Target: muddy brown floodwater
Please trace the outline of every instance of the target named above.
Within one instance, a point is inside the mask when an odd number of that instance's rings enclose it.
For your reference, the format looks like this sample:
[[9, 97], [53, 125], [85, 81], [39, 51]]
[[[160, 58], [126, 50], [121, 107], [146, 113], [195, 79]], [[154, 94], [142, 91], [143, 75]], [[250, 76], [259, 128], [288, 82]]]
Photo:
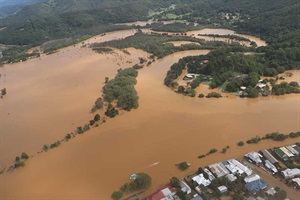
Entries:
[[[295, 140], [279, 142], [264, 141], [256, 145], [246, 145], [240, 149], [236, 144], [239, 140], [246, 140], [257, 135], [261, 136], [270, 132], [277, 131], [286, 133], [300, 130], [300, 102], [299, 95], [291, 95], [252, 99], [229, 98], [215, 99], [202, 99], [186, 97], [175, 93], [163, 85], [163, 79], [170, 66], [184, 56], [207, 54], [207, 50], [196, 50], [175, 53], [159, 60], [139, 71], [138, 82], [136, 86], [139, 96], [139, 108], [109, 120], [98, 128], [94, 128], [57, 148], [46, 153], [37, 155], [27, 161], [25, 167], [0, 176], [0, 200], [51, 199], [110, 199], [110, 195], [129, 179], [130, 173], [145, 172], [151, 175], [153, 183], [147, 193], [153, 192], [157, 187], [166, 183], [171, 176], [181, 177], [201, 166], [226, 159], [240, 156], [249, 151], [263, 149], [295, 142]], [[24, 151], [31, 154], [41, 149], [43, 144], [50, 144], [85, 123], [93, 117], [89, 112], [103, 85], [103, 81], [106, 76], [113, 78], [118, 68], [131, 66], [138, 61], [138, 57], [146, 57], [148, 53], [130, 48], [131, 56], [118, 51], [114, 54], [100, 55], [78, 46], [62, 49], [59, 53], [0, 68], [0, 73], [7, 75], [1, 77], [1, 82], [7, 89], [7, 94], [1, 101], [1, 147], [0, 156], [1, 162], [8, 164], [12, 162], [15, 156]], [[220, 149], [228, 145], [231, 147], [226, 154], [217, 153], [204, 159], [197, 159], [197, 157], [213, 148]], [[180, 172], [174, 165], [182, 161], [189, 161], [193, 166], [186, 172]], [[159, 165], [149, 166], [158, 161]]]

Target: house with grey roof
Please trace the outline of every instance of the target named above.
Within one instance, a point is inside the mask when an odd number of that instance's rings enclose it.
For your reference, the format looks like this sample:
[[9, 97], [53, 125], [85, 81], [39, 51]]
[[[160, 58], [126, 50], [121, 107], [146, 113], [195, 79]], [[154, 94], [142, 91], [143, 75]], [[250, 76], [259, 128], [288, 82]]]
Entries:
[[264, 150], [262, 150], [262, 152], [263, 156], [273, 164], [278, 163], [278, 160], [266, 149]]

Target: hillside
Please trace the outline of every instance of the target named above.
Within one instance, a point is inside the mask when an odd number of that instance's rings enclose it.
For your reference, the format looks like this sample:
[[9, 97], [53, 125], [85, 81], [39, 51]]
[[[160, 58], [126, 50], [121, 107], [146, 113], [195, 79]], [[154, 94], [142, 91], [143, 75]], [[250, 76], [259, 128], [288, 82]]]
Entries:
[[[118, 23], [152, 19], [161, 20], [185, 20], [198, 23], [201, 27], [223, 27], [232, 29], [242, 33], [246, 33], [259, 36], [268, 42], [270, 46], [259, 49], [272, 58], [271, 52], [281, 48], [288, 56], [281, 56], [290, 63], [287, 65], [293, 65], [299, 61], [300, 36], [300, 27], [299, 18], [300, 2], [297, 0], [288, 0], [283, 2], [280, 0], [269, 0], [268, 2], [259, 0], [172, 0], [168, 1], [160, 0], [65, 0], [48, 0], [48, 1], [24, 7], [21, 11], [14, 15], [0, 20], [0, 27], [6, 27], [0, 31], [0, 43], [7, 45], [26, 45], [26, 48], [33, 46], [39, 45], [45, 42], [60, 39], [66, 39], [76, 41], [104, 32], [128, 28], [127, 27], [113, 25]], [[14, 52], [14, 56], [22, 51], [19, 48], [16, 54], [14, 50], [9, 53], [3, 53], [6, 55]], [[176, 28], [174, 25], [167, 28]], [[165, 27], [158, 27], [163, 30]]]
[[103, 25], [111, 25], [117, 23], [128, 22], [147, 19], [149, 10], [158, 7], [170, 6], [173, 1], [168, 1], [168, 3], [161, 0], [134, 0], [136, 1], [128, 0], [84, 0], [49, 0], [46, 2], [32, 5], [24, 8], [14, 16], [11, 16], [0, 21], [0, 27], [6, 27], [6, 29], [0, 32], [0, 43], [15, 45], [26, 45], [34, 43], [37, 44], [50, 40], [81, 35], [91, 35], [109, 30], [103, 27]]
[[4, 18], [8, 16], [12, 15], [23, 9], [25, 7], [32, 4], [43, 2], [47, 1], [45, 0], [0, 0], [0, 18]]

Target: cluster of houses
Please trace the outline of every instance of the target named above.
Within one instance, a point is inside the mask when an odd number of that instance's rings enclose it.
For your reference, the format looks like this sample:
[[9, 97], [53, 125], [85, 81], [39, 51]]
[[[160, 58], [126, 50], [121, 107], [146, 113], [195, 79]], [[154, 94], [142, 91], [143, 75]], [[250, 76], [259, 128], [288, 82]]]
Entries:
[[[279, 162], [269, 151], [265, 149], [260, 152], [261, 153], [255, 152], [251, 152], [245, 155], [245, 157], [249, 159], [250, 162], [254, 163], [259, 166], [263, 166], [263, 165], [270, 171], [274, 174], [278, 174], [278, 170], [275, 165]], [[274, 148], [273, 152], [280, 160], [285, 161], [291, 161], [295, 158], [300, 156], [300, 147], [296, 145], [290, 145], [282, 147]], [[300, 169], [298, 168], [287, 168], [285, 169], [280, 171], [280, 173], [284, 179], [291, 179], [295, 186], [295, 187], [300, 188]]]
[[[230, 182], [234, 182], [237, 178], [237, 176], [245, 175], [246, 176], [244, 180], [245, 184], [245, 188], [250, 192], [256, 193], [257, 192], [261, 190], [266, 188], [268, 184], [263, 180], [261, 180], [259, 176], [253, 173], [251, 169], [235, 159], [229, 159], [229, 160], [222, 162], [215, 163], [211, 165], [204, 169], [204, 172], [208, 175], [201, 174], [197, 175], [191, 179], [199, 185], [195, 188], [200, 194], [201, 192], [200, 186], [202, 185], [206, 187], [210, 185], [212, 180], [216, 178], [226, 177]], [[228, 191], [227, 187], [223, 185], [222, 185], [218, 187], [218, 189], [220, 193], [224, 193]], [[207, 178], [204, 177], [206, 176]]]
[[[202, 187], [208, 187], [214, 179], [225, 177], [231, 182], [236, 181], [238, 176], [242, 176], [243, 178], [244, 186], [250, 193], [255, 194], [262, 190], [266, 189], [268, 185], [266, 181], [261, 179], [260, 175], [253, 173], [252, 169], [235, 159], [230, 159], [225, 161], [212, 164], [203, 169], [202, 173], [193, 176], [189, 182], [181, 181], [180, 186], [181, 191], [192, 196], [191, 200], [202, 200], [201, 195], [202, 191], [201, 190]], [[274, 155], [267, 149], [257, 152], [250, 152], [244, 155], [250, 162], [258, 166], [263, 167], [274, 174], [279, 174], [279, 169], [276, 167], [279, 161], [274, 157], [278, 157], [284, 161], [286, 161], [300, 155], [300, 147], [296, 145], [291, 145], [274, 149]], [[166, 185], [153, 194], [148, 197], [147, 200], [179, 200], [179, 198], [176, 194], [176, 190], [169, 185]], [[288, 168], [280, 171], [280, 173], [285, 179], [290, 179], [296, 187], [300, 188], [300, 169], [296, 168], [292, 169]], [[219, 193], [224, 193], [228, 192], [228, 188], [224, 185], [220, 185], [217, 189]], [[275, 195], [277, 191], [273, 188], [271, 188], [265, 192], [271, 196]], [[195, 186], [195, 192], [192, 192], [190, 185]]]
[[[278, 170], [275, 165], [279, 162], [267, 149], [261, 151], [261, 153], [255, 152], [251, 152], [245, 155], [245, 157], [249, 159], [249, 161], [254, 163], [259, 166], [263, 165], [274, 174], [278, 173]], [[300, 147], [296, 145], [291, 145], [283, 147], [275, 148], [274, 149], [274, 154], [278, 157], [283, 161], [288, 161], [298, 156], [300, 156]], [[295, 177], [300, 176], [300, 169], [296, 168], [292, 169], [288, 168], [286, 169], [281, 171], [281, 175], [286, 179], [290, 179]]]
[[296, 145], [290, 145], [282, 147], [278, 148], [275, 148], [274, 151], [277, 155], [278, 157], [284, 161], [288, 161], [293, 159], [295, 157], [300, 155], [300, 147]]

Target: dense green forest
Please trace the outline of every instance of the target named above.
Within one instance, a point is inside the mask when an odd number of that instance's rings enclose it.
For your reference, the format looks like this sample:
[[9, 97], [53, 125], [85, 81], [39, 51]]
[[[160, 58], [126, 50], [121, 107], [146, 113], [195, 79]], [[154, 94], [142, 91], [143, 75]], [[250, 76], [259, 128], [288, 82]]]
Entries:
[[166, 7], [172, 4], [175, 0], [168, 1], [156, 0], [97, 0], [99, 1], [91, 0], [78, 1], [76, 0], [50, 0], [46, 2], [37, 4], [26, 7], [16, 14], [16, 15], [8, 17], [0, 21], [0, 27], [7, 27], [0, 32], [0, 43], [14, 45], [18, 45], [39, 44], [48, 40], [57, 39], [68, 37], [75, 37], [81, 35], [89, 35], [98, 34], [107, 31], [107, 28], [101, 27], [104, 25], [108, 25], [112, 26], [116, 23], [129, 22], [148, 19], [148, 13], [151, 9], [155, 9], [158, 7]]
[[[201, 27], [226, 27], [242, 33], [246, 33], [256, 35], [261, 37], [268, 42], [269, 46], [257, 48], [257, 52], [266, 54], [262, 63], [272, 61], [277, 67], [282, 66], [287, 69], [294, 68], [299, 66], [300, 54], [300, 27], [299, 18], [300, 2], [297, 0], [271, 0], [267, 1], [255, 0], [250, 1], [246, 0], [171, 0], [167, 1], [161, 0], [89, 0], [82, 1], [74, 0], [48, 0], [48, 1], [28, 6], [24, 8], [16, 14], [0, 20], [0, 43], [7, 45], [20, 45], [8, 50], [3, 50], [4, 58], [0, 61], [5, 62], [13, 62], [26, 59], [25, 49], [53, 40], [64, 41], [68, 42], [52, 49], [61, 47], [94, 35], [109, 31], [129, 28], [131, 27], [119, 26], [113, 25], [118, 23], [152, 19], [157, 20], [185, 20], [191, 24], [180, 23], [163, 25], [158, 23], [151, 25], [154, 30], [183, 32]], [[162, 57], [169, 53], [161, 53]], [[164, 48], [165, 50], [166, 45], [161, 43]], [[197, 26], [193, 25], [197, 22]], [[136, 37], [133, 39], [140, 39]]]

